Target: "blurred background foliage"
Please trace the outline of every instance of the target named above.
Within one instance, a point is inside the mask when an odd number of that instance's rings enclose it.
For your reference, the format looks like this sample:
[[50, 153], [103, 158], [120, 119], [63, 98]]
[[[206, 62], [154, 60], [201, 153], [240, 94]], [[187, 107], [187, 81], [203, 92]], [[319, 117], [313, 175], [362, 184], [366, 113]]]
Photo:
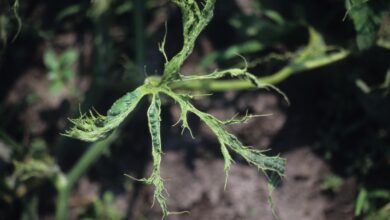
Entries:
[[[38, 219], [44, 216], [54, 216], [57, 196], [56, 189], [61, 182], [62, 172], [72, 172], [72, 168], [91, 146], [59, 135], [67, 126], [66, 117], [79, 115], [79, 111], [93, 106], [100, 112], [104, 112], [115, 99], [141, 83], [147, 75], [160, 74], [165, 61], [158, 51], [158, 45], [165, 33], [165, 22], [167, 27], [167, 55], [172, 56], [180, 47], [181, 31], [180, 12], [166, 0], [81, 0], [59, 1], [35, 0], [30, 1], [0, 0], [0, 218], [5, 219]], [[325, 191], [337, 191], [343, 181], [343, 177], [356, 177], [358, 187], [354, 213], [357, 219], [390, 219], [390, 3], [386, 0], [334, 0], [318, 1], [298, 0], [294, 1], [268, 0], [217, 0], [214, 18], [198, 41], [198, 48], [190, 58], [184, 73], [199, 73], [215, 68], [242, 64], [242, 60], [237, 54], [244, 56], [248, 61], [251, 71], [259, 76], [268, 76], [280, 69], [294, 59], [308, 41], [308, 28], [313, 31], [330, 46], [329, 51], [343, 48], [349, 51], [348, 57], [340, 62], [330, 64], [323, 68], [295, 74], [278, 85], [290, 98], [292, 105], [285, 110], [288, 117], [302, 119], [298, 122], [302, 129], [290, 133], [288, 125], [270, 146], [276, 146], [276, 150], [287, 151], [291, 149], [278, 147], [284, 143], [281, 137], [292, 136], [287, 140], [309, 143], [314, 151], [329, 164], [334, 174], [324, 178], [321, 188]], [[146, 108], [140, 108], [131, 118], [131, 122], [121, 129], [120, 134], [104, 143], [111, 148], [100, 148], [106, 155], [90, 168], [86, 165], [73, 179], [78, 183], [83, 172], [87, 171], [88, 177], [101, 184], [100, 196], [76, 202], [78, 217], [88, 219], [120, 219], [131, 216], [132, 198], [128, 199], [129, 207], [118, 211], [112, 202], [123, 191], [140, 187], [122, 176], [125, 171], [142, 177], [149, 155], [144, 146], [148, 146], [144, 113]]]

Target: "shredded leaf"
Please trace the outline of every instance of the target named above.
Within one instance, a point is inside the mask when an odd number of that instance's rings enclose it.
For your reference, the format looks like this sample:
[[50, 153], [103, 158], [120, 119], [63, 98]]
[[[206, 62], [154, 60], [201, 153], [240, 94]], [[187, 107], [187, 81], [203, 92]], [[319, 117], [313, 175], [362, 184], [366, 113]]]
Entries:
[[[285, 175], [284, 174], [285, 168], [285, 160], [277, 156], [271, 157], [264, 155], [262, 151], [257, 150], [243, 145], [235, 136], [224, 129], [225, 122], [222, 121], [207, 113], [201, 111], [196, 108], [191, 104], [189, 100], [184, 97], [173, 92], [168, 90], [161, 90], [166, 94], [175, 100], [180, 106], [182, 111], [181, 115], [185, 115], [189, 112], [193, 113], [199, 117], [213, 132], [217, 137], [222, 147], [222, 151], [225, 151], [223, 146], [228, 146], [229, 148], [237, 153], [243, 157], [250, 163], [254, 165], [259, 169], [265, 171], [269, 170], [274, 172], [281, 176]], [[187, 119], [185, 118], [181, 118], [182, 124], [188, 124]], [[225, 157], [229, 162], [229, 156], [225, 153]]]
[[149, 108], [147, 112], [149, 131], [151, 135], [152, 143], [153, 172], [149, 178], [136, 179], [132, 177], [127, 175], [129, 177], [135, 180], [143, 182], [147, 184], [153, 184], [155, 187], [154, 196], [154, 200], [157, 200], [160, 205], [161, 209], [163, 212], [163, 216], [167, 216], [169, 213], [166, 202], [166, 198], [164, 195], [165, 190], [164, 181], [160, 174], [161, 166], [161, 158], [162, 152], [160, 130], [160, 122], [161, 102], [158, 94], [153, 94], [151, 103]]
[[[196, 1], [192, 0], [172, 0], [180, 9], [182, 13], [183, 29], [183, 46], [180, 52], [179, 52], [171, 59], [165, 64], [163, 79], [163, 82], [168, 83], [174, 79], [180, 79], [181, 77], [179, 72], [182, 65], [187, 58], [192, 52], [194, 47], [195, 41], [200, 33], [206, 26], [212, 18], [213, 14], [214, 5], [216, 0], [206, 0], [204, 3], [203, 9], [201, 9]], [[160, 47], [160, 51], [163, 51], [163, 47]], [[166, 56], [164, 51], [163, 53], [165, 57]]]
[[287, 103], [287, 104], [291, 104], [286, 94], [274, 85], [261, 83], [259, 79], [254, 75], [247, 70], [248, 68], [248, 64], [245, 58], [239, 55], [242, 58], [245, 64], [245, 68], [233, 68], [225, 70], [219, 71], [214, 71], [213, 73], [205, 75], [201, 75], [183, 76], [180, 81], [202, 80], [220, 79], [226, 76], [242, 78], [252, 83], [255, 87], [259, 88], [272, 89], [282, 96]]
[[128, 93], [116, 101], [108, 111], [106, 116], [101, 115], [95, 111], [90, 111], [86, 114], [82, 114], [79, 118], [73, 119], [69, 119], [74, 125], [71, 129], [67, 130], [64, 135], [82, 140], [91, 142], [95, 141], [100, 140], [107, 137], [111, 133], [113, 129], [117, 128], [123, 121], [133, 110], [141, 99], [146, 93], [145, 87], [142, 86], [131, 92]]
[[160, 128], [160, 124], [161, 102], [158, 94], [154, 94], [149, 108], [147, 112], [149, 130], [151, 135], [152, 143], [153, 170], [151, 177], [145, 180], [146, 183], [151, 184], [155, 186], [154, 198], [158, 201], [163, 212], [163, 214], [165, 217], [168, 213], [166, 199], [163, 194], [165, 189], [163, 180], [160, 174], [160, 169], [162, 150], [161, 143]]

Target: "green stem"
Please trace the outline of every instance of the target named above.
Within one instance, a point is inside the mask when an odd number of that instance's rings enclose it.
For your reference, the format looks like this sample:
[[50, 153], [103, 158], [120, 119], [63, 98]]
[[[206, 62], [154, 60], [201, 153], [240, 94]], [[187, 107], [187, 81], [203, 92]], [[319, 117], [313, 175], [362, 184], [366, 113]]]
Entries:
[[58, 220], [66, 220], [68, 217], [68, 204], [70, 192], [70, 188], [68, 184], [67, 183], [67, 179], [65, 175], [61, 174], [57, 176], [56, 183], [55, 183], [58, 194], [57, 196], [56, 207], [55, 219]]
[[71, 190], [77, 181], [92, 164], [102, 155], [112, 142], [117, 136], [116, 132], [108, 138], [102, 141], [92, 144], [88, 149], [73, 167], [67, 175], [58, 175], [56, 182], [56, 187], [58, 192], [56, 212], [56, 220], [64, 220], [68, 219], [68, 203], [69, 197]]
[[[271, 75], [263, 77], [259, 77], [258, 80], [265, 85], [270, 84], [274, 85], [281, 82], [295, 73], [309, 70], [325, 66], [331, 63], [336, 62], [345, 58], [349, 55], [349, 51], [342, 50], [338, 52], [319, 59], [309, 60], [296, 64], [293, 63], [287, 66], [275, 73]], [[257, 87], [248, 80], [236, 79], [234, 80], [200, 80], [178, 81], [174, 82], [171, 86], [171, 88], [176, 89], [194, 90], [210, 92], [241, 90], [251, 89]]]

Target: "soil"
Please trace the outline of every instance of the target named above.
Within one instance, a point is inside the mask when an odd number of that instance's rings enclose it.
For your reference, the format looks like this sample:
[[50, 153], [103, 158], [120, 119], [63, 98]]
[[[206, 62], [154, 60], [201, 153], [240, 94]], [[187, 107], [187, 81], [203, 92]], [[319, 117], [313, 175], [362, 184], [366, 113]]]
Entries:
[[[235, 220], [241, 219], [250, 220], [272, 220], [274, 217], [268, 203], [268, 192], [266, 179], [253, 168], [244, 164], [234, 164], [229, 174], [227, 186], [224, 190], [225, 174], [223, 170], [224, 162], [220, 159], [196, 159], [193, 171], [185, 166], [185, 156], [179, 152], [168, 152], [164, 157], [162, 168], [162, 176], [167, 179], [166, 187], [169, 194], [167, 203], [172, 211], [190, 211], [188, 215], [171, 216], [167, 219], [176, 220], [180, 219], [189, 220], [195, 219], [210, 220], [218, 219]], [[303, 147], [282, 155], [288, 162], [287, 173], [282, 185], [274, 191], [273, 198], [275, 210], [280, 219], [324, 220], [331, 219], [353, 219], [353, 205], [356, 188], [354, 179], [346, 180], [340, 190], [331, 199], [321, 188], [323, 177], [331, 172], [325, 163], [320, 159], [307, 147]], [[149, 205], [153, 203], [153, 187], [143, 187], [134, 210], [134, 219], [161, 219], [161, 213], [157, 203], [152, 209]]]

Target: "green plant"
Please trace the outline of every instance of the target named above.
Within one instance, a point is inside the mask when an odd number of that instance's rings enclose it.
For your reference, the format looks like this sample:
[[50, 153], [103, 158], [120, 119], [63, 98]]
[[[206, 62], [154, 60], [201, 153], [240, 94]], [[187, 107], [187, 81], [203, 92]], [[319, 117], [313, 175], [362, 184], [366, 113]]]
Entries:
[[[188, 113], [194, 114], [210, 128], [218, 139], [225, 162], [226, 178], [233, 160], [229, 152], [232, 151], [240, 155], [248, 162], [264, 172], [269, 171], [276, 176], [283, 177], [285, 168], [285, 160], [277, 156], [272, 157], [266, 156], [263, 152], [244, 145], [232, 134], [226, 130], [225, 126], [244, 122], [259, 115], [246, 115], [238, 119], [220, 120], [209, 114], [199, 110], [190, 102], [194, 95], [193, 91], [223, 91], [256, 88], [273, 88], [280, 92], [273, 84], [282, 81], [293, 73], [322, 66], [344, 58], [349, 54], [346, 50], [332, 48], [332, 55], [319, 34], [314, 29], [310, 29], [310, 42], [308, 47], [298, 53], [288, 66], [275, 74], [264, 79], [258, 78], [249, 72], [246, 65], [242, 68], [233, 68], [225, 70], [217, 70], [209, 74], [185, 76], [180, 73], [181, 66], [193, 50], [196, 39], [212, 18], [215, 0], [206, 0], [201, 8], [195, 1], [187, 0], [183, 1], [172, 0], [181, 10], [183, 18], [183, 47], [174, 57], [168, 58], [164, 50], [166, 35], [158, 48], [166, 60], [162, 76], [149, 76], [142, 85], [117, 100], [108, 111], [106, 116], [93, 111], [82, 115], [78, 118], [70, 120], [75, 125], [65, 132], [65, 136], [91, 142], [101, 140], [108, 137], [125, 119], [135, 108], [144, 96], [151, 96], [151, 103], [147, 112], [149, 130], [151, 134], [152, 143], [153, 171], [150, 177], [138, 180], [155, 186], [154, 197], [159, 203], [164, 216], [175, 213], [168, 210], [165, 195], [164, 179], [160, 176], [160, 166], [162, 154], [160, 131], [160, 122], [161, 100], [160, 96], [164, 95], [174, 100], [181, 108], [180, 120], [183, 131], [187, 129], [192, 134], [187, 118]], [[238, 80], [220, 80], [228, 76], [240, 79]], [[271, 193], [273, 181], [271, 181], [270, 188]]]
[[108, 111], [106, 117], [90, 110], [89, 114], [84, 114], [79, 118], [70, 120], [75, 125], [70, 130], [66, 131], [65, 135], [71, 137], [80, 139], [86, 141], [96, 141], [108, 137], [109, 134], [122, 123], [125, 118], [130, 114], [144, 96], [151, 96], [151, 103], [147, 113], [149, 128], [152, 140], [152, 153], [154, 164], [151, 176], [139, 180], [149, 184], [153, 184], [155, 188], [154, 198], [158, 201], [164, 216], [174, 213], [168, 210], [164, 193], [164, 181], [160, 174], [160, 167], [162, 151], [160, 132], [160, 117], [161, 105], [160, 96], [164, 95], [173, 99], [181, 107], [181, 115], [180, 120], [182, 124], [183, 132], [186, 128], [191, 132], [187, 119], [188, 113], [193, 113], [209, 126], [216, 136], [221, 146], [221, 150], [225, 160], [225, 170], [227, 175], [233, 160], [228, 150], [233, 150], [259, 169], [263, 171], [272, 171], [276, 173], [280, 176], [284, 176], [285, 160], [277, 156], [273, 157], [269, 157], [263, 154], [263, 152], [243, 145], [234, 135], [226, 131], [224, 126], [230, 124], [243, 123], [256, 115], [247, 115], [239, 119], [233, 119], [225, 121], [220, 120], [209, 114], [201, 111], [194, 107], [191, 102], [192, 94], [188, 92], [186, 93], [180, 93], [172, 90], [172, 84], [179, 82], [185, 82], [190, 84], [195, 81], [217, 79], [227, 76], [243, 78], [251, 82], [255, 87], [262, 88], [268, 86], [261, 83], [255, 76], [248, 72], [246, 68], [236, 68], [220, 71], [215, 71], [209, 75], [185, 76], [180, 74], [180, 69], [183, 63], [192, 51], [196, 40], [201, 31], [206, 27], [213, 15], [213, 9], [215, 0], [207, 0], [202, 9], [199, 6], [195, 1], [173, 1], [181, 9], [183, 16], [183, 30], [184, 40], [183, 49], [169, 60], [164, 50], [165, 38], [159, 48], [166, 59], [163, 77], [155, 76], [148, 77], [142, 85], [133, 91], [128, 93], [116, 101]]
[[48, 77], [50, 81], [49, 90], [53, 92], [58, 92], [63, 89], [66, 83], [75, 77], [75, 73], [73, 69], [74, 64], [77, 59], [78, 55], [77, 51], [74, 49], [69, 49], [62, 53], [63, 54], [57, 55], [51, 48], [45, 52], [44, 57], [44, 63], [48, 71]]

